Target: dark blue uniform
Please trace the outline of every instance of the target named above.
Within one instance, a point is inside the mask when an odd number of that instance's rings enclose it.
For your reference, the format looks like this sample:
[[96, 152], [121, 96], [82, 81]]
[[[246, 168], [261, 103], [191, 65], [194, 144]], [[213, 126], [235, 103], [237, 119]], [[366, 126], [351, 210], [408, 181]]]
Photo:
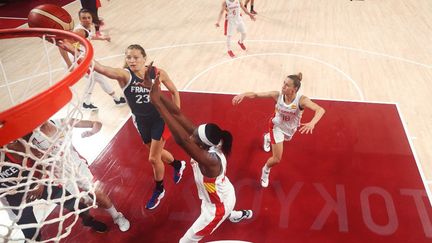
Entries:
[[164, 131], [165, 122], [164, 121], [154, 106], [150, 101], [150, 87], [143, 87], [139, 85], [143, 80], [136, 76], [135, 73], [128, 68], [125, 68], [131, 73], [131, 78], [127, 85], [123, 89], [123, 91], [133, 115], [134, 122], [139, 132], [144, 143], [149, 144], [153, 138], [155, 140], [160, 140]]

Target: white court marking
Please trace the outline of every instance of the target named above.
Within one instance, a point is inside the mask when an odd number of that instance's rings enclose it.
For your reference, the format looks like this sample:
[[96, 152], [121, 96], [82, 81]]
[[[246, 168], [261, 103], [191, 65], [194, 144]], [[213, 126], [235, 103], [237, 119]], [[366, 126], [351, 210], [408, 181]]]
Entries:
[[302, 55], [287, 53], [260, 53], [258, 54], [254, 54], [242, 56], [223, 61], [212, 65], [201, 72], [194, 77], [189, 81], [188, 81], [183, 89], [184, 90], [188, 90], [189, 87], [200, 77], [209, 71], [221, 65], [225, 64], [239, 60], [253, 57], [262, 56], [289, 56], [301, 58], [311, 60], [325, 65], [338, 72], [352, 83], [356, 90], [359, 96], [361, 101], [364, 101], [364, 97], [363, 93], [355, 80], [354, 80], [347, 74], [343, 71], [337, 67], [329, 63], [316, 58]]

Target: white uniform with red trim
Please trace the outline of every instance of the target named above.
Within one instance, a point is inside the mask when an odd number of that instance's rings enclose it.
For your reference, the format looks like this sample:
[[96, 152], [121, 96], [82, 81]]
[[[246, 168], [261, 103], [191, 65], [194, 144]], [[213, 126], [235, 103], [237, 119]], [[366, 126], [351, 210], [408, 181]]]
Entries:
[[229, 1], [231, 0], [225, 0], [226, 2], [227, 12], [225, 22], [225, 35], [232, 36], [236, 30], [242, 33], [246, 33], [246, 28], [242, 17], [240, 13], [241, 9], [239, 0]]
[[303, 110], [300, 106], [299, 102], [302, 96], [299, 92], [296, 96], [292, 102], [287, 104], [284, 100], [284, 95], [280, 92], [275, 107], [275, 115], [271, 118], [269, 123], [270, 137], [273, 144], [291, 140], [298, 127], [300, 126], [300, 121], [302, 116]]
[[[77, 152], [75, 148], [71, 144], [70, 149], [70, 157], [68, 158], [68, 162], [73, 164], [65, 167], [66, 170], [63, 173], [67, 173], [68, 176], [72, 176], [76, 178], [76, 182], [79, 188], [83, 190], [90, 190], [91, 186], [91, 183], [94, 178], [89, 168], [86, 160]], [[50, 138], [43, 134], [39, 130], [35, 130], [31, 136], [30, 140], [35, 146], [44, 151], [48, 150], [54, 141], [50, 141]], [[63, 138], [60, 138], [54, 148], [52, 152], [49, 152], [53, 155], [56, 155], [59, 151], [58, 147], [63, 143]], [[58, 129], [61, 125], [61, 120], [50, 120]], [[68, 190], [73, 193], [74, 189], [75, 188], [71, 188], [66, 185]], [[56, 171], [56, 173], [62, 173], [61, 171]]]
[[221, 162], [222, 168], [220, 175], [215, 178], [209, 178], [204, 176], [201, 171], [197, 162], [192, 159], [191, 163], [198, 192], [199, 197], [202, 201], [201, 208], [201, 214], [191, 227], [186, 233], [180, 241], [181, 242], [197, 242], [207, 235], [209, 235], [229, 216], [235, 205], [236, 199], [234, 188], [226, 175], [226, 168], [227, 162], [225, 156], [222, 152], [219, 147], [212, 147], [207, 151], [213, 156], [218, 157]]

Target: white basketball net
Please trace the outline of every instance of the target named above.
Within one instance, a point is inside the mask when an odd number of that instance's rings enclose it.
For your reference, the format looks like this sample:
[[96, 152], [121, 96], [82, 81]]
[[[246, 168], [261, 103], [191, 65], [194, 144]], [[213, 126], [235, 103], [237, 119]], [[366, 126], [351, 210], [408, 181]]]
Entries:
[[[74, 98], [64, 109], [66, 113], [61, 125], [55, 125], [56, 130], [54, 134], [47, 135], [40, 127], [35, 129], [30, 140], [19, 139], [0, 148], [0, 242], [15, 242], [19, 241], [34, 242], [57, 242], [69, 235], [72, 228], [78, 220], [79, 214], [95, 206], [95, 186], [90, 179], [83, 176], [79, 169], [83, 161], [77, 161], [72, 142], [72, 127], [82, 118], [81, 105], [82, 95], [77, 95], [76, 91], [72, 88]], [[29, 78], [12, 77], [18, 61], [8, 58], [0, 60], [1, 77], [0, 82], [0, 93], [2, 97], [9, 97], [8, 101], [2, 100], [0, 110], [4, 110], [27, 99], [37, 93], [38, 86], [44, 90], [70, 71], [57, 66], [61, 63], [57, 47], [47, 42], [44, 38], [30, 38], [43, 44], [42, 57], [35, 57], [40, 61], [31, 63], [35, 68], [33, 75]], [[45, 197], [37, 199], [30, 196], [40, 187], [45, 187]], [[36, 232], [32, 238], [25, 238], [22, 232], [33, 228]], [[32, 210], [38, 219], [37, 223], [28, 223]], [[21, 39], [17, 38], [10, 40], [15, 47]], [[79, 201], [86, 201], [87, 206], [78, 208]], [[0, 52], [2, 57], [8, 55], [6, 48]], [[2, 39], [2, 46], [6, 47], [9, 43]], [[35, 140], [43, 140], [43, 144], [36, 145]], [[73, 202], [71, 210], [66, 209], [71, 201]], [[32, 50], [23, 50], [33, 55]], [[43, 231], [39, 240], [35, 238]], [[22, 86], [17, 89], [13, 86]], [[25, 38], [25, 44], [29, 38]], [[52, 207], [56, 209], [51, 212]], [[25, 62], [19, 65], [26, 65]], [[83, 188], [84, 183], [87, 187]], [[16, 54], [16, 56], [25, 54]]]

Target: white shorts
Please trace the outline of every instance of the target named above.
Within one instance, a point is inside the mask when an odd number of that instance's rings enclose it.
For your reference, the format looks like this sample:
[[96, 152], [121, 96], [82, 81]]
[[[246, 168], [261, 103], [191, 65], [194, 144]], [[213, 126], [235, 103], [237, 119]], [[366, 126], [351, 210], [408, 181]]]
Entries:
[[215, 231], [220, 225], [230, 214], [233, 210], [235, 205], [236, 200], [235, 196], [229, 198], [229, 200], [225, 200], [222, 206], [218, 208], [215, 204], [207, 203], [209, 202], [202, 201], [201, 208], [201, 214], [185, 234], [180, 240], [179, 242], [182, 243], [198, 242], [205, 236], [209, 235]]
[[269, 130], [271, 144], [275, 144], [280, 143], [284, 141], [290, 141], [294, 135], [297, 129], [293, 129], [293, 130], [287, 132], [287, 131], [284, 132], [281, 128], [275, 125], [272, 127], [270, 127], [270, 132]]
[[[65, 172], [69, 174], [68, 176], [74, 177], [72, 180], [76, 183], [79, 189], [82, 190], [87, 191], [91, 189], [92, 185], [95, 181], [94, 182], [94, 177], [85, 159], [81, 158], [77, 152], [73, 151], [71, 155], [71, 160], [73, 161], [69, 161], [69, 163], [73, 163], [73, 172], [68, 169], [67, 167]], [[66, 187], [70, 192], [74, 192], [77, 193], [71, 182]]]
[[235, 20], [226, 20], [225, 23], [225, 35], [230, 36], [234, 35], [235, 33], [235, 31], [242, 33], [246, 33], [246, 28], [244, 22], [242, 18]]
[[85, 191], [90, 190], [91, 187], [94, 179], [94, 177], [89, 168], [87, 164], [83, 163], [81, 163], [78, 168], [79, 176], [79, 177], [77, 180], [77, 184], [80, 189], [85, 190]]

